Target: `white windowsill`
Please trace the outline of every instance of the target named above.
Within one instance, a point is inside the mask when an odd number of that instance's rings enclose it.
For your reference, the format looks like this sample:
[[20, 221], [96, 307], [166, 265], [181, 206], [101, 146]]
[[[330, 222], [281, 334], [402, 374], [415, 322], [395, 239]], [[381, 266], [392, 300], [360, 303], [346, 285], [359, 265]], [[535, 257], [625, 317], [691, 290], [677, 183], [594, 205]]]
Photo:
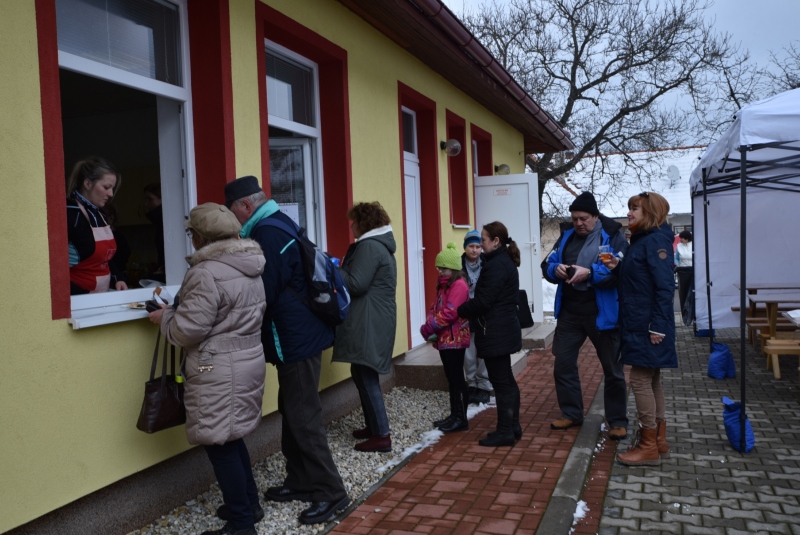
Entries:
[[[143, 303], [147, 300], [152, 298], [153, 288], [138, 288], [133, 290], [121, 291], [112, 291], [101, 294], [75, 295], [71, 297], [71, 318], [67, 321], [75, 329], [79, 329], [147, 318], [149, 313], [143, 309], [133, 309], [128, 306], [136, 302]], [[165, 286], [165, 289], [173, 296], [177, 295], [181, 285]]]
[[457, 229], [471, 229], [472, 227], [471, 225], [467, 224], [458, 224], [452, 223], [452, 228]]

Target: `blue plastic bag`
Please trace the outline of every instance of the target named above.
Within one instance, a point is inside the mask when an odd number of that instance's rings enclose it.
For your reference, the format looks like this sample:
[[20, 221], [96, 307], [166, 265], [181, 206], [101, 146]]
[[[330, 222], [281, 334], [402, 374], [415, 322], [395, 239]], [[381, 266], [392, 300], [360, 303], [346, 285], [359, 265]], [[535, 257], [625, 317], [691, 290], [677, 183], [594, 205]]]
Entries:
[[734, 359], [729, 347], [725, 344], [714, 342], [712, 345], [713, 349], [709, 358], [707, 375], [715, 379], [735, 378], [736, 374], [736, 367]]
[[[723, 416], [725, 429], [727, 437], [734, 449], [741, 452], [741, 427], [740, 422], [741, 404], [732, 400], [727, 397], [723, 397], [724, 411]], [[745, 414], [745, 449], [744, 453], [748, 453], [754, 448], [755, 442], [755, 437], [754, 432], [748, 417]]]

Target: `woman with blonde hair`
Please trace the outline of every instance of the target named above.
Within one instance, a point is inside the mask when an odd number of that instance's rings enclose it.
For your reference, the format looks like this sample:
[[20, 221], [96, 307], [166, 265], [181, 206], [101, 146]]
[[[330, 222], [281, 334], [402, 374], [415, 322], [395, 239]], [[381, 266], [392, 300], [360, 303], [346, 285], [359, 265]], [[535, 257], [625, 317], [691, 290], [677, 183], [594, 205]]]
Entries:
[[674, 284], [672, 243], [673, 234], [666, 220], [670, 205], [661, 195], [651, 192], [644, 192], [629, 198], [628, 222], [632, 234], [628, 251], [622, 260], [615, 257], [602, 262], [618, 276], [619, 316], [621, 332], [621, 362], [630, 366], [630, 385], [634, 395], [638, 414], [639, 428], [638, 438], [628, 452], [617, 455], [617, 460], [626, 465], [659, 465], [661, 458], [669, 457], [669, 449], [666, 439], [665, 403], [661, 379], [661, 368], [676, 368], [678, 364], [675, 346], [675, 323], [673, 311]]

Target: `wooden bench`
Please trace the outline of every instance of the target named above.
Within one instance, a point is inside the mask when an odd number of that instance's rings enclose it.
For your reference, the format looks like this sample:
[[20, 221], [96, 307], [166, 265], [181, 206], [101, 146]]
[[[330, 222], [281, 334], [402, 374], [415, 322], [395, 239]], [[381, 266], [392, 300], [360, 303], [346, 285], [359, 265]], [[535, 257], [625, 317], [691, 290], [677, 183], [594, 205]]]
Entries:
[[[755, 346], [756, 338], [756, 334], [758, 331], [758, 338], [762, 340], [771, 336], [768, 319], [764, 318], [752, 318], [745, 321], [748, 329], [748, 340], [751, 345]], [[777, 331], [793, 331], [797, 329], [791, 321], [785, 318], [777, 318]]]
[[775, 379], [780, 379], [779, 355], [797, 355], [800, 359], [800, 340], [792, 340], [768, 339], [763, 351], [767, 356], [767, 369], [772, 369], [773, 373]]

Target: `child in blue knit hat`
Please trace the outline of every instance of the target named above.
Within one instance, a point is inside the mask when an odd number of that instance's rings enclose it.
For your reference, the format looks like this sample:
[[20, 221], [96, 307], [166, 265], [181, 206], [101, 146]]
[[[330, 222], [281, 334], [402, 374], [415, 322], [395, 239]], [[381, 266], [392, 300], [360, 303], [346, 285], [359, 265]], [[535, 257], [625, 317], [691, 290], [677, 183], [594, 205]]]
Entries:
[[[490, 395], [493, 388], [488, 376], [485, 363], [482, 359], [478, 359], [474, 338], [465, 352], [464, 363], [464, 370], [468, 387], [469, 397], [469, 402], [474, 404], [489, 403]], [[464, 253], [462, 257], [462, 271], [464, 271], [469, 288], [469, 297], [473, 298], [476, 285], [484, 263], [481, 244], [481, 233], [477, 230], [470, 230], [464, 237]]]
[[468, 430], [467, 407], [469, 401], [468, 390], [463, 371], [465, 350], [470, 344], [470, 333], [468, 321], [458, 317], [457, 308], [469, 299], [469, 291], [464, 274], [461, 270], [461, 256], [455, 243], [450, 242], [444, 250], [437, 255], [435, 263], [439, 275], [437, 285], [437, 296], [426, 317], [426, 323], [419, 328], [423, 338], [432, 342], [435, 348], [439, 350], [445, 374], [448, 381], [451, 413], [445, 418], [432, 423], [444, 433]]

